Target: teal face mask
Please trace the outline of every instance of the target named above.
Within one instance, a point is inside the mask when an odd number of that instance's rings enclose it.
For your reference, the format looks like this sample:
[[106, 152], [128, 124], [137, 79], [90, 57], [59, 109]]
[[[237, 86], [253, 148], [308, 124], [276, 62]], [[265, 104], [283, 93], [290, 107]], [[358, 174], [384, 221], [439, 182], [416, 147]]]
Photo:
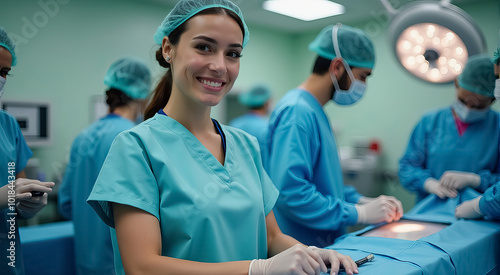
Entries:
[[344, 90], [340, 89], [337, 79], [334, 75], [330, 74], [335, 90], [333, 98], [334, 102], [340, 105], [351, 105], [355, 103], [360, 100], [363, 96], [366, 90], [366, 84], [363, 82], [355, 78], [350, 68], [350, 67], [342, 57], [338, 46], [337, 35], [339, 25], [335, 25], [332, 30], [332, 34], [333, 44], [336, 56], [341, 59], [346, 71], [350, 78], [351, 84], [348, 90]]
[[468, 107], [459, 100], [457, 100], [453, 103], [452, 107], [455, 113], [463, 123], [472, 123], [480, 121], [485, 119], [486, 118], [490, 108], [481, 109], [481, 110], [472, 109]]

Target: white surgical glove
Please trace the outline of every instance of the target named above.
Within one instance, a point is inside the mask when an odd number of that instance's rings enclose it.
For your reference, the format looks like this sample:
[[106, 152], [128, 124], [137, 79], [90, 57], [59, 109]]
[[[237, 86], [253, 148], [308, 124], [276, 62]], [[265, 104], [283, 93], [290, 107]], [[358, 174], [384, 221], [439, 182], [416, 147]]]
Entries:
[[373, 224], [381, 222], [390, 222], [399, 220], [403, 214], [403, 209], [402, 205], [400, 201], [394, 197], [382, 195], [367, 203], [363, 204], [356, 204], [355, 206], [358, 213], [358, 224]]
[[479, 202], [482, 197], [483, 196], [478, 196], [478, 197], [472, 200], [466, 201], [456, 207], [455, 212], [455, 216], [458, 218], [472, 219], [476, 219], [482, 217], [483, 215], [479, 208]]
[[279, 275], [312, 274], [320, 275], [320, 272], [327, 272], [327, 268], [319, 254], [308, 248], [300, 244], [296, 244], [290, 248], [268, 259], [257, 259], [252, 261], [249, 268], [249, 275]]
[[[31, 218], [44, 207], [47, 203], [48, 195], [47, 193], [52, 191], [51, 187], [55, 185], [53, 182], [41, 182], [37, 180], [28, 179], [24, 178], [19, 178], [15, 180], [16, 200], [16, 204], [17, 212], [24, 218]], [[33, 196], [31, 191], [45, 192], [42, 196]]]
[[443, 199], [447, 197], [453, 198], [457, 196], [457, 191], [444, 186], [438, 181], [434, 178], [428, 178], [424, 183], [424, 189], [429, 193], [434, 194]]
[[358, 204], [365, 204], [372, 201], [376, 199], [376, 198], [361, 196], [363, 197], [360, 197], [357, 203]]
[[331, 270], [330, 274], [338, 274], [341, 263], [346, 273], [351, 275], [359, 272], [356, 264], [350, 256], [344, 255], [339, 253], [334, 250], [330, 249], [321, 249], [317, 247], [313, 246], [309, 246], [308, 248], [319, 254], [321, 258], [326, 265], [330, 265]]
[[478, 188], [480, 184], [481, 180], [480, 176], [474, 173], [455, 171], [446, 171], [441, 177], [440, 181], [442, 185], [450, 189], [459, 190], [469, 186], [473, 188]]

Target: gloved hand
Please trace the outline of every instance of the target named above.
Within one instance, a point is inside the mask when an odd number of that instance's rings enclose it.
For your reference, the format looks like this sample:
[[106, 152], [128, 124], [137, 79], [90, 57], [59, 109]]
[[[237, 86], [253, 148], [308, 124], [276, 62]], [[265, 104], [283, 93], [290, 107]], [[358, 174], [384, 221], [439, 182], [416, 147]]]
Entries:
[[453, 189], [443, 186], [440, 182], [433, 178], [428, 178], [424, 183], [424, 189], [429, 193], [434, 194], [443, 199], [447, 197], [453, 198], [457, 196], [457, 191]]
[[[47, 193], [52, 191], [51, 187], [55, 185], [53, 182], [41, 182], [37, 180], [28, 179], [24, 178], [18, 178], [15, 183], [16, 193], [16, 197], [17, 205], [16, 203], [17, 212], [24, 218], [31, 218], [44, 207], [47, 203], [48, 195]], [[43, 196], [33, 196], [31, 191], [35, 191], [44, 192]]]
[[358, 204], [365, 204], [372, 201], [376, 199], [376, 198], [361, 196], [363, 197], [360, 197], [357, 203]]
[[320, 274], [320, 272], [327, 272], [327, 268], [319, 254], [308, 248], [300, 244], [298, 244], [268, 259], [258, 259], [251, 262], [249, 269], [249, 275], [279, 275], [312, 274]]
[[400, 201], [394, 197], [382, 195], [367, 203], [363, 204], [356, 204], [355, 206], [358, 213], [358, 224], [373, 224], [385, 221], [386, 222], [390, 222], [399, 220], [403, 214], [403, 209], [402, 205]]
[[442, 175], [440, 179], [440, 183], [444, 186], [450, 189], [456, 190], [460, 190], [464, 188], [469, 186], [473, 188], [478, 188], [480, 184], [481, 180], [480, 176], [474, 173], [465, 172], [457, 171], [447, 171]]
[[331, 270], [330, 274], [339, 274], [339, 268], [341, 263], [344, 268], [346, 273], [350, 275], [354, 274], [359, 272], [356, 264], [350, 256], [343, 255], [339, 253], [334, 250], [328, 249], [321, 249], [317, 247], [313, 246], [309, 246], [308, 248], [319, 254], [321, 258], [326, 265], [330, 264], [330, 268]]
[[478, 197], [472, 200], [466, 201], [456, 207], [455, 212], [455, 216], [458, 218], [472, 219], [476, 219], [482, 217], [483, 215], [479, 208], [479, 202], [482, 197], [483, 196], [478, 196]]

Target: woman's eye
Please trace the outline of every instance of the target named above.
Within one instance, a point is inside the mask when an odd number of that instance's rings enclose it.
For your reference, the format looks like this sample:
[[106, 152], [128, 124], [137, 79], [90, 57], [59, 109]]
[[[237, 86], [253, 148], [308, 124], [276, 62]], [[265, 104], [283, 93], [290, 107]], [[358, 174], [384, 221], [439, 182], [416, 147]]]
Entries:
[[209, 46], [204, 44], [199, 44], [201, 45], [197, 45], [196, 48], [197, 49], [201, 51], [208, 52], [210, 51], [210, 47]]
[[230, 52], [229, 51], [228, 56], [234, 58], [239, 58], [243, 56], [238, 52]]

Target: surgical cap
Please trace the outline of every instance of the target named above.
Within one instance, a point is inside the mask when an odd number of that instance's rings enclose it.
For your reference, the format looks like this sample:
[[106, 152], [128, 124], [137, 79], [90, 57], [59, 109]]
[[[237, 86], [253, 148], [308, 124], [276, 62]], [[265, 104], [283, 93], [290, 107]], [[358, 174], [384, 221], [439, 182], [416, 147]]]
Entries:
[[[372, 69], [374, 67], [375, 57], [374, 47], [372, 42], [368, 36], [363, 31], [346, 25], [341, 25], [337, 33], [337, 37], [338, 45], [341, 57], [346, 61], [348, 65], [355, 67]], [[309, 49], [325, 59], [332, 60], [337, 57], [334, 48], [332, 36], [332, 31], [333, 25], [329, 25], [320, 32], [314, 41], [309, 44]]]
[[150, 71], [146, 64], [139, 59], [134, 57], [126, 57], [118, 60], [112, 64], [108, 70], [104, 79], [104, 84], [111, 88], [117, 89], [123, 92], [133, 99], [145, 99], [148, 95], [150, 91], [151, 81], [151, 76]]
[[271, 96], [271, 92], [267, 87], [262, 85], [258, 85], [253, 87], [249, 90], [243, 93], [239, 94], [238, 99], [241, 104], [246, 106], [250, 108], [256, 108], [261, 107], [268, 101]]
[[500, 65], [500, 47], [498, 48], [497, 49], [494, 54], [494, 59], [493, 57], [492, 62], [496, 65]]
[[17, 60], [14, 49], [15, 49], [15, 46], [13, 42], [9, 37], [4, 29], [0, 27], [0, 46], [5, 48], [11, 53], [12, 59], [12, 65], [10, 66], [14, 66], [17, 64]]
[[479, 55], [471, 56], [468, 61], [463, 71], [458, 77], [458, 85], [462, 88], [467, 90], [487, 97], [494, 98], [495, 78], [494, 70], [494, 66], [490, 59], [487, 55], [481, 54]]
[[161, 45], [164, 37], [170, 35], [176, 28], [201, 11], [211, 8], [220, 7], [234, 12], [241, 20], [244, 28], [244, 34], [243, 47], [246, 45], [249, 39], [249, 32], [244, 20], [242, 12], [237, 5], [228, 0], [180, 0], [166, 17], [162, 23], [158, 28], [154, 36], [154, 39], [157, 44]]

